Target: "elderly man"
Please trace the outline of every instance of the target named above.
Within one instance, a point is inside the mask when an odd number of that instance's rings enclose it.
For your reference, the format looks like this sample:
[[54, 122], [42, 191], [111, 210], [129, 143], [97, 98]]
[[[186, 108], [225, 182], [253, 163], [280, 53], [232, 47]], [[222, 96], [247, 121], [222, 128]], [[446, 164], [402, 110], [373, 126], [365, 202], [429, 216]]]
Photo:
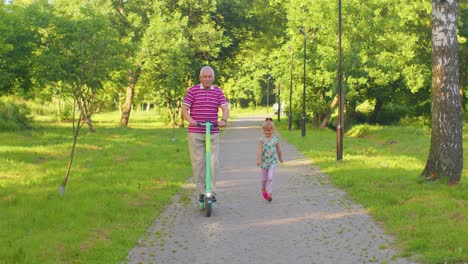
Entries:
[[[182, 115], [189, 122], [188, 131], [188, 141], [190, 153], [193, 175], [195, 179], [200, 202], [204, 202], [206, 166], [205, 159], [205, 126], [198, 126], [199, 121], [203, 123], [209, 120], [213, 123], [218, 123], [218, 127], [214, 127], [211, 131], [211, 165], [211, 191], [216, 195], [216, 185], [215, 178], [219, 171], [219, 164], [218, 160], [219, 152], [219, 127], [226, 126], [229, 113], [228, 102], [222, 90], [218, 87], [213, 85], [215, 78], [214, 70], [210, 66], [205, 66], [200, 71], [200, 84], [190, 87], [184, 99], [182, 107]], [[222, 111], [222, 118], [218, 122], [218, 113], [220, 107]], [[212, 201], [216, 201], [215, 195]]]

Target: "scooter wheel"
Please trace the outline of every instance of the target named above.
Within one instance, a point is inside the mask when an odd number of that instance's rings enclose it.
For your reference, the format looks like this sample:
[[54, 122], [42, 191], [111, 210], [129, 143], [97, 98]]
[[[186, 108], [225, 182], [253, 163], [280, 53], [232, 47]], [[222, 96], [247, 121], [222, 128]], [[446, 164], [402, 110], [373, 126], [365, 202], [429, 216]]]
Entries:
[[206, 216], [209, 217], [211, 216], [213, 203], [212, 202], [212, 198], [210, 197], [211, 198], [206, 198], [205, 200]]

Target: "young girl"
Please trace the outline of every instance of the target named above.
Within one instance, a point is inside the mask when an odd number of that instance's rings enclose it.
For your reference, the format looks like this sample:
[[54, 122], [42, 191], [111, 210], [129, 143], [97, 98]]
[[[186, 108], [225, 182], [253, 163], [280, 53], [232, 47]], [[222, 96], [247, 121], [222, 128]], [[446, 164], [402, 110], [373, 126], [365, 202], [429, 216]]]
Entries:
[[279, 142], [279, 136], [274, 134], [274, 124], [271, 118], [266, 118], [264, 123], [262, 127], [263, 131], [263, 135], [260, 137], [259, 142], [257, 157], [257, 164], [262, 170], [262, 194], [265, 200], [272, 202], [272, 181], [274, 170], [279, 164], [283, 162]]

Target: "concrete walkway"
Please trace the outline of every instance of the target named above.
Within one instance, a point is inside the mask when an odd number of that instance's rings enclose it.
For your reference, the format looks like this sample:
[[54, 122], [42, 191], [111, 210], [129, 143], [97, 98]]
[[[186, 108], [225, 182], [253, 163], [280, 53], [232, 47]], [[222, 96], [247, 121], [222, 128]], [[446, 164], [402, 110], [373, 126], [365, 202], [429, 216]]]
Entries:
[[[261, 186], [261, 177], [260, 170], [256, 165], [257, 142], [261, 132], [260, 127], [263, 117], [235, 119], [224, 132], [221, 141], [222, 174], [217, 179], [218, 193], [216, 206], [213, 210], [213, 215], [209, 218], [198, 208], [193, 185], [189, 188], [189, 195], [180, 195], [174, 198], [174, 202], [148, 230], [146, 235], [138, 241], [138, 245], [129, 252], [127, 263], [172, 263], [176, 264], [189, 263], [297, 264], [306, 263], [414, 263], [406, 259], [394, 258], [396, 252], [391, 245], [392, 240], [361, 206], [350, 201], [345, 197], [345, 193], [330, 184], [327, 176], [300, 154], [295, 147], [282, 140], [281, 144], [285, 163], [275, 171], [274, 182], [273, 201], [269, 203], [263, 199], [260, 192]], [[190, 197], [189, 203], [179, 197]]]

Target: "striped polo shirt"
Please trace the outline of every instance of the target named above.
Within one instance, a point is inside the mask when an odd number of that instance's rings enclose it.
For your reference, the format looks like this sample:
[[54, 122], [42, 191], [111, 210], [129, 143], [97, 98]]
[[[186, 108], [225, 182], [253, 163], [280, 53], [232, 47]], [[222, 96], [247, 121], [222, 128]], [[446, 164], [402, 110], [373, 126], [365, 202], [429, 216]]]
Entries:
[[[184, 104], [190, 107], [190, 116], [198, 122], [204, 122], [209, 119], [212, 122], [218, 122], [218, 111], [219, 107], [228, 103], [224, 94], [222, 90], [218, 87], [212, 85], [210, 89], [206, 90], [201, 84], [198, 84], [189, 88], [189, 89], [184, 99]], [[205, 133], [205, 127], [203, 126], [198, 127], [188, 126], [188, 132], [193, 133]], [[219, 128], [212, 128], [212, 133], [219, 133]]]

